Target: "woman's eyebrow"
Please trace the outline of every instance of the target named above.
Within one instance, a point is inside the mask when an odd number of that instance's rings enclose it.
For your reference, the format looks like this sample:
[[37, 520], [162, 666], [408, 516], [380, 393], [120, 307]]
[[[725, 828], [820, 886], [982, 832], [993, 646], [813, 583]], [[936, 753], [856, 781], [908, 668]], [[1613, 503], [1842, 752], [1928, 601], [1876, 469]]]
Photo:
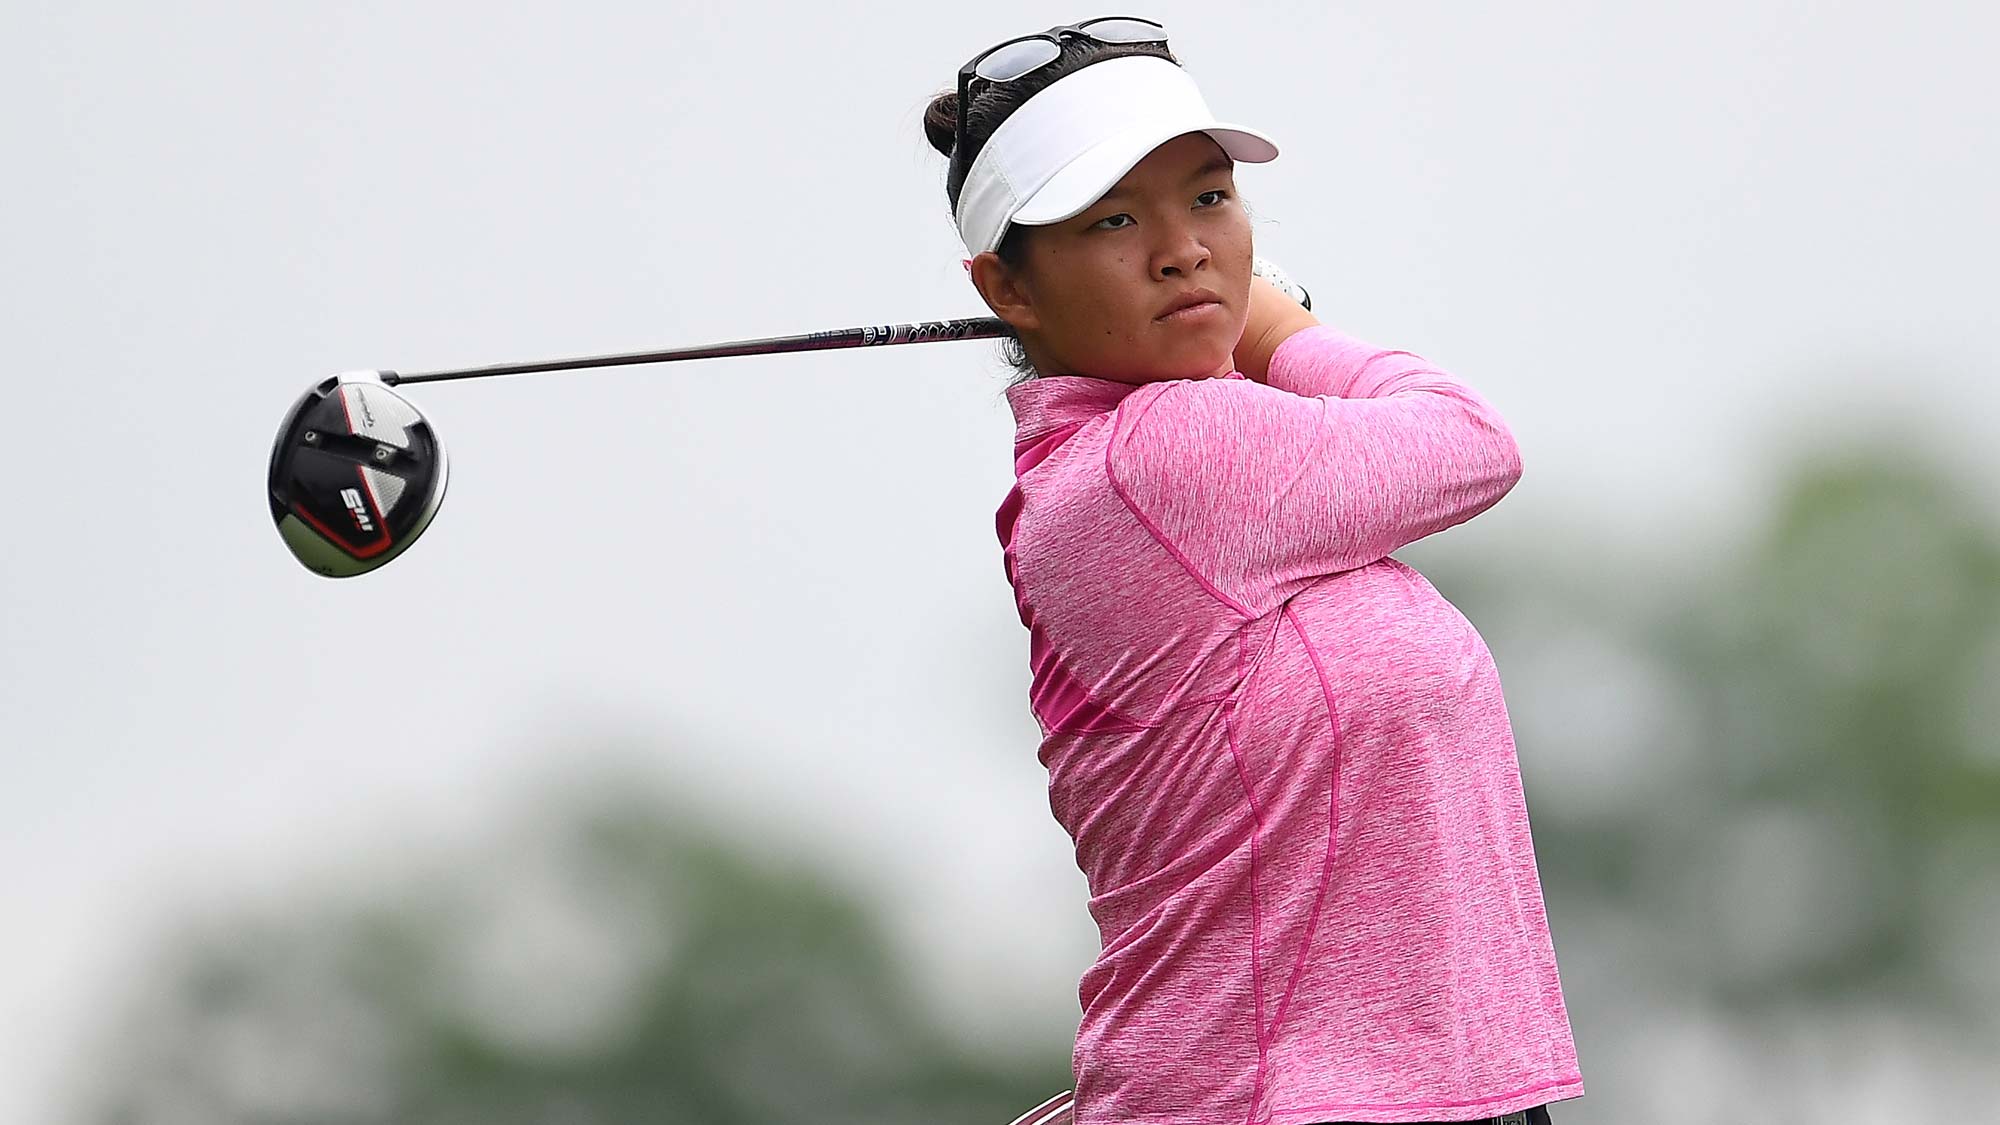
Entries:
[[1234, 161], [1229, 157], [1225, 155], [1213, 157], [1189, 176], [1188, 183], [1216, 172], [1233, 170]]

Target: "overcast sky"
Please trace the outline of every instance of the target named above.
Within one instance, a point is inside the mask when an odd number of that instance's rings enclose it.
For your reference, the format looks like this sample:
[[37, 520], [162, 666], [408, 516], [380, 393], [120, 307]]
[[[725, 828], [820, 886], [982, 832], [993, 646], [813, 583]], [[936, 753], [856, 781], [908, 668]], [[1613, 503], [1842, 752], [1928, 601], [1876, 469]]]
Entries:
[[[282, 548], [260, 495], [269, 443], [285, 407], [314, 380], [347, 368], [423, 370], [985, 313], [968, 281], [920, 114], [968, 55], [1004, 37], [1105, 13], [1065, 4], [182, 5], [11, 3], [4, 93], [7, 526], [0, 548], [0, 870], [13, 916], [0, 938], [0, 1121], [48, 1120], [66, 1061], [168, 910], [372, 865], [475, 830], [525, 777], [604, 740], [657, 739], [671, 784], [781, 847], [811, 845], [882, 880], [937, 986], [1004, 1016], [1075, 1018], [1074, 989], [1015, 995], [1007, 970], [1080, 972], [1096, 948], [1082, 880], [1048, 808], [1026, 696], [1026, 641], [1003, 576], [992, 517], [1012, 478], [1004, 376], [987, 341], [629, 368], [412, 389], [452, 453], [451, 497], [423, 540], [383, 572], [340, 583], [309, 575]], [[1322, 320], [1444, 364], [1495, 402], [1524, 448], [1525, 478], [1504, 504], [1435, 545], [1463, 552], [1530, 539], [1587, 557], [1613, 544], [1671, 562], [1758, 518], [1789, 453], [1843, 434], [1878, 433], [1991, 479], [2000, 445], [1993, 282], [2000, 185], [1988, 5], [1699, 2], [1665, 6], [1153, 3], [1128, 10], [1162, 20], [1219, 118], [1268, 131], [1283, 155], [1237, 176], [1258, 218], [1258, 249], [1311, 289]]]

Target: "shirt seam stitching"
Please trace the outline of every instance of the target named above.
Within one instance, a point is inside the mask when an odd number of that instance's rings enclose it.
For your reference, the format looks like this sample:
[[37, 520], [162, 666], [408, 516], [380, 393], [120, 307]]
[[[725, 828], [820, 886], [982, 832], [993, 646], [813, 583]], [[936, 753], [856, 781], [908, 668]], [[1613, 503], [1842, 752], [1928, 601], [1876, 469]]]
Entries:
[[[1133, 396], [1129, 396], [1114, 407], [1112, 431], [1106, 447], [1104, 468], [1107, 480], [1116, 494], [1151, 537], [1212, 597], [1247, 620], [1255, 620], [1257, 615], [1224, 593], [1197, 569], [1185, 555], [1153, 522], [1142, 510], [1116, 476], [1112, 469], [1113, 452], [1118, 444], [1122, 428], [1124, 406]], [[1148, 402], [1149, 406], [1168, 391], [1164, 390], [1152, 395]]]

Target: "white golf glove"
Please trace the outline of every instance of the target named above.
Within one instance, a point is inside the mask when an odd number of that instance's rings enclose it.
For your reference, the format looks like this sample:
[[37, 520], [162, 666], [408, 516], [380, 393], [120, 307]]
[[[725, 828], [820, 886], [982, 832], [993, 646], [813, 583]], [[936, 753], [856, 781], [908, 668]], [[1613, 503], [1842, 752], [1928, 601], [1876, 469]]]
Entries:
[[1312, 308], [1310, 296], [1306, 290], [1291, 279], [1273, 263], [1261, 257], [1253, 257], [1253, 276], [1266, 278], [1301, 304], [1307, 311]]

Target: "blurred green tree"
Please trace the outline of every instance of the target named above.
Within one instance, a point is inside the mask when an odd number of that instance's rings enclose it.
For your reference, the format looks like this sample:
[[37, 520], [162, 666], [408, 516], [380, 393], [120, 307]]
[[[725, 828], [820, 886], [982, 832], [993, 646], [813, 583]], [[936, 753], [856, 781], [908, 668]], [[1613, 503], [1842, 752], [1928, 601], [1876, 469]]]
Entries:
[[1565, 1123], [1675, 1121], [1728, 1104], [1730, 1121], [1818, 1120], [1835, 1111], [1892, 1103], [1902, 1120], [1951, 1120], [2000, 1096], [1992, 1059], [2000, 1056], [2000, 868], [2000, 538], [1968, 475], [1924, 464], [1909, 448], [1826, 447], [1801, 459], [1779, 483], [1771, 516], [1744, 546], [1692, 528], [1681, 559], [1626, 558], [1588, 533], [1540, 535], [1574, 549], [1475, 559], [1440, 552], [1421, 567], [1479, 626], [1502, 672], [1533, 822], [1536, 852], [1589, 1095], [1556, 1113]]
[[119, 1028], [90, 1119], [110, 1125], [336, 1123], [559, 1125], [1004, 1122], [1069, 1085], [1069, 1043], [1024, 1055], [1014, 1043], [1004, 1058], [976, 1058], [926, 1011], [862, 903], [821, 870], [753, 861], [687, 814], [616, 783], [596, 786], [504, 835], [511, 842], [488, 871], [460, 864], [354, 907], [314, 906], [306, 916], [209, 921], [177, 943], [163, 975], [170, 983]]

